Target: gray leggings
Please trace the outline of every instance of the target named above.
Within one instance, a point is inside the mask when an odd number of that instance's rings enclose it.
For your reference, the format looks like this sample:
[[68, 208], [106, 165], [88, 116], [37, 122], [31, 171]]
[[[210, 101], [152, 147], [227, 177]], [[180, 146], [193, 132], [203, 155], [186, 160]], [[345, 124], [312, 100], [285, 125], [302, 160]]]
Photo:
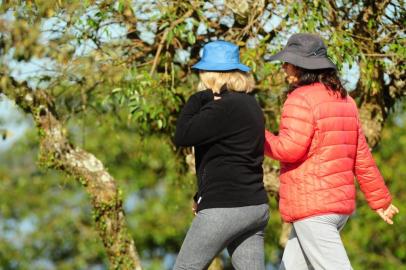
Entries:
[[285, 248], [280, 268], [280, 270], [307, 270], [311, 269], [336, 270], [348, 270], [352, 269], [350, 262], [340, 237], [340, 232], [348, 220], [349, 215], [329, 214], [307, 218], [293, 223], [293, 227], [289, 239]]
[[213, 258], [226, 247], [231, 257], [231, 262], [236, 270], [264, 270], [264, 230], [268, 222], [269, 216], [269, 208], [267, 204], [249, 206], [232, 208], [213, 208], [201, 210], [194, 219], [183, 243], [174, 266], [173, 270], [198, 270], [207, 269]]

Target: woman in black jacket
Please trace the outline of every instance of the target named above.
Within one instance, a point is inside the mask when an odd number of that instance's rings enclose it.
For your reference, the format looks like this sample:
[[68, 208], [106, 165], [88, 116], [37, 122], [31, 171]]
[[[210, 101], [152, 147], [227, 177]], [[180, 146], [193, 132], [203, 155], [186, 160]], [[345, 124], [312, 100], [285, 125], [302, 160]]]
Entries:
[[198, 180], [198, 190], [194, 198], [196, 216], [187, 234], [173, 269], [201, 270], [207, 268], [214, 257], [226, 247], [232, 259], [233, 266], [237, 269], [261, 270], [265, 269], [264, 263], [263, 236], [269, 217], [268, 198], [263, 186], [263, 175], [262, 166], [264, 151], [264, 120], [262, 111], [252, 93], [254, 82], [248, 67], [239, 63], [239, 51], [236, 45], [223, 41], [216, 41], [204, 45], [202, 60], [192, 68], [198, 69], [202, 87], [207, 90], [200, 91], [191, 96], [185, 105], [179, 117], [176, 129], [175, 142], [176, 146], [193, 146], [195, 150], [196, 171]]

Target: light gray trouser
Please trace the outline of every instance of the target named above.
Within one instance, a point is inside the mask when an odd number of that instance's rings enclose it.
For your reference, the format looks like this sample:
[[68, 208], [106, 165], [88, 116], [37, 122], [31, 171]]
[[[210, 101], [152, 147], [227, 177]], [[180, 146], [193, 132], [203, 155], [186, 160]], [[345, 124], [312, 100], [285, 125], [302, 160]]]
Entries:
[[213, 208], [200, 210], [194, 219], [183, 243], [174, 266], [173, 270], [198, 270], [207, 269], [212, 260], [226, 247], [230, 255], [232, 264], [236, 270], [265, 270], [264, 255], [264, 230], [268, 222], [269, 216], [269, 206], [267, 204], [249, 206], [232, 208]]
[[307, 218], [293, 223], [293, 227], [289, 239], [285, 248], [280, 268], [280, 270], [306, 270], [311, 269], [322, 270], [348, 270], [352, 269], [350, 262], [340, 237], [340, 232], [346, 223], [349, 217], [348, 215], [328, 214]]

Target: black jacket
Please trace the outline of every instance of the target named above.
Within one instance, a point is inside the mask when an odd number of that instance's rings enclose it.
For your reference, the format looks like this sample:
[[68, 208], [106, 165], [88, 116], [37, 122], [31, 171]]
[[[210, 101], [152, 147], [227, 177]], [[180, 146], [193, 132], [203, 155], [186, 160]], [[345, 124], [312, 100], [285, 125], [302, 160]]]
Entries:
[[264, 154], [264, 119], [262, 111], [254, 96], [249, 94], [230, 91], [222, 92], [221, 99], [215, 100], [211, 90], [204, 90], [191, 96], [182, 110], [176, 126], [175, 142], [176, 146], [195, 146], [195, 154], [196, 170], [198, 181], [198, 191], [195, 197], [199, 211], [206, 208], [229, 207], [238, 207], [266, 203], [268, 199], [263, 184], [263, 174], [262, 165]]

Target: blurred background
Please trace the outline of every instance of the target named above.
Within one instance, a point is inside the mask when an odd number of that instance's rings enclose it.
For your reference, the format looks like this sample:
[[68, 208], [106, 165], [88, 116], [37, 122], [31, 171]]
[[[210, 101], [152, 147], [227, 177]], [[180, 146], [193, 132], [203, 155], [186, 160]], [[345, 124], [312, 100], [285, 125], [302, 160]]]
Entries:
[[[60, 270], [83, 269], [130, 269], [138, 264], [149, 270], [171, 269], [178, 251], [192, 219], [191, 202], [196, 187], [190, 149], [176, 149], [172, 141], [177, 116], [186, 99], [196, 91], [198, 76], [189, 68], [199, 57], [200, 48], [209, 40], [224, 39], [239, 44], [243, 62], [252, 68], [257, 83], [256, 94], [265, 114], [267, 128], [276, 132], [286, 86], [280, 64], [265, 62], [268, 57], [282, 48], [290, 34], [301, 32], [315, 32], [322, 36], [329, 48], [329, 55], [338, 66], [345, 86], [358, 103], [365, 131], [374, 156], [400, 211], [393, 226], [385, 224], [367, 205], [362, 193], [358, 194], [357, 210], [343, 230], [342, 237], [354, 269], [406, 269], [406, 162], [406, 158], [405, 17], [405, 1], [333, 0], [329, 1], [247, 0], [178, 1], [150, 0], [118, 1], [0, 1], [0, 269]], [[101, 179], [75, 168], [80, 156], [72, 162], [68, 155], [77, 149], [93, 155], [103, 164], [102, 172], [110, 174], [115, 187], [114, 207], [106, 209], [106, 214], [126, 212], [125, 220], [120, 226], [127, 228], [126, 239], [133, 239], [141, 262], [112, 261], [112, 258], [127, 257], [125, 249], [117, 249], [113, 255], [106, 228], [100, 225], [98, 197], [109, 187], [88, 188]], [[288, 228], [280, 220], [276, 202], [278, 163], [266, 159], [264, 166], [266, 173], [265, 184], [270, 196], [271, 216], [265, 240], [267, 269], [278, 269]], [[227, 252], [220, 254], [211, 269], [232, 269]]]

